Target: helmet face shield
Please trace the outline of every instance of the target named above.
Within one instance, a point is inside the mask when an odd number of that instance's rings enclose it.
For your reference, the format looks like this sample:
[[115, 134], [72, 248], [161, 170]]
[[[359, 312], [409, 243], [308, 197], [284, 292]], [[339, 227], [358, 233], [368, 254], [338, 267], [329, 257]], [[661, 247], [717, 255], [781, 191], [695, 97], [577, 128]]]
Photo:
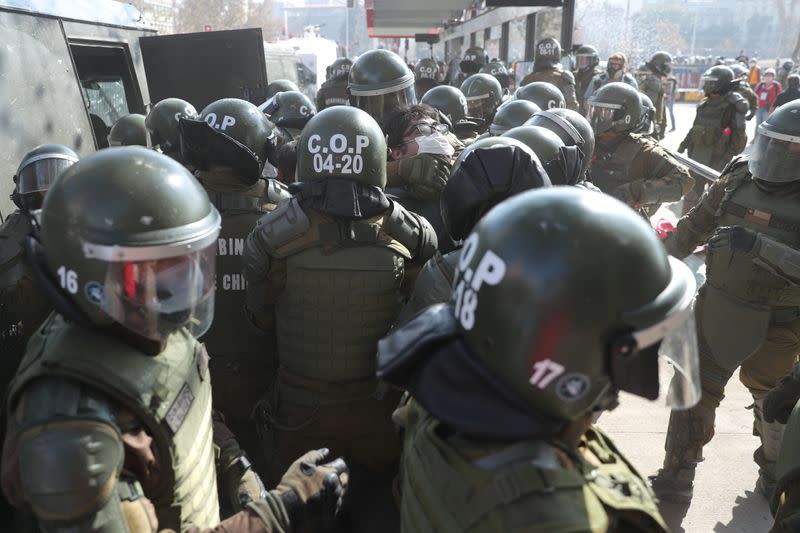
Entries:
[[27, 162], [24, 166], [19, 169], [17, 176], [17, 189], [20, 194], [40, 193], [48, 190], [56, 178], [67, 168], [68, 168], [78, 160], [76, 159], [56, 154], [50, 154], [42, 158]]
[[412, 78], [412, 83], [407, 87], [394, 91], [381, 94], [354, 94], [351, 90], [350, 100], [350, 104], [366, 112], [380, 122], [383, 116], [402, 107], [416, 103], [416, 94]]
[[758, 129], [754, 147], [749, 163], [749, 169], [753, 176], [764, 181], [779, 183], [785, 183], [800, 180], [800, 136], [787, 135], [769, 130], [762, 124]]
[[576, 66], [579, 70], [584, 71], [588, 70], [595, 66], [596, 62], [596, 56], [593, 54], [576, 54]]
[[494, 103], [495, 100], [491, 94], [487, 93], [479, 96], [467, 97], [467, 115], [471, 117], [480, 118], [486, 120], [492, 119], [496, 110]]
[[209, 327], [213, 318], [215, 278], [215, 241], [204, 248], [188, 254], [151, 260], [113, 262], [109, 264], [102, 290], [101, 306], [107, 314], [124, 327], [145, 338], [161, 341], [182, 327], [186, 327], [195, 337], [201, 336]]
[[680, 320], [673, 330], [660, 342], [659, 355], [662, 359], [667, 361], [674, 371], [666, 396], [666, 403], [672, 410], [682, 410], [691, 408], [699, 401], [701, 394], [701, 387], [699, 373], [698, 344], [694, 314], [690, 308]]
[[592, 102], [588, 103], [587, 117], [595, 133], [598, 134], [611, 130], [615, 125], [615, 119], [622, 109], [621, 105]]

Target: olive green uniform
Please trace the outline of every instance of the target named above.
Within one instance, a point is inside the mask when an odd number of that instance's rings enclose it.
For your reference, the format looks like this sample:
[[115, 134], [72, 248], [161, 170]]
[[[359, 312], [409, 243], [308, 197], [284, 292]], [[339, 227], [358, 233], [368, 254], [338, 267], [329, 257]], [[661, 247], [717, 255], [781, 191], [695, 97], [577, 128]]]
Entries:
[[[775, 521], [770, 533], [790, 533], [800, 528], [800, 455], [798, 451], [800, 447], [800, 403], [797, 403], [792, 411], [786, 425], [776, 466], [776, 472], [777, 484], [774, 498], [771, 503]], [[795, 364], [792, 370], [795, 381], [800, 377], [800, 364]]]
[[323, 109], [337, 105], [349, 105], [349, 98], [347, 90], [348, 79], [347, 75], [327, 80], [326, 80], [318, 90], [316, 96], [316, 106], [317, 112], [322, 111]]
[[33, 275], [25, 257], [24, 240], [33, 230], [30, 218], [18, 210], [8, 216], [0, 228], [0, 365], [0, 381], [5, 386], [12, 378], [25, 350], [25, 346], [30, 337], [51, 311], [52, 307], [36, 287]]
[[637, 134], [627, 134], [610, 142], [598, 138], [591, 168], [591, 182], [603, 192], [631, 205], [642, 206], [648, 213], [653, 212], [664, 202], [676, 202], [692, 189], [694, 182], [687, 169], [670, 156], [653, 140]]
[[679, 221], [676, 233], [666, 241], [668, 251], [677, 257], [686, 257], [698, 245], [705, 243], [716, 229], [725, 226], [742, 226], [758, 233], [757, 252], [745, 253], [730, 251], [715, 252], [707, 257], [707, 279], [698, 296], [695, 307], [699, 341], [702, 394], [700, 402], [690, 410], [672, 413], [666, 443], [665, 469], [681, 470], [681, 479], [693, 480], [695, 464], [702, 458], [702, 448], [714, 435], [715, 411], [723, 398], [725, 385], [738, 366], [740, 380], [750, 391], [755, 400], [755, 432], [761, 436], [762, 444], [754, 456], [763, 478], [774, 479], [774, 464], [777, 457], [782, 425], [763, 421], [760, 415], [764, 397], [791, 369], [800, 351], [800, 276], [795, 272], [787, 271], [784, 262], [800, 256], [800, 216], [796, 208], [800, 199], [800, 189], [795, 182], [773, 190], [765, 187], [754, 180], [748, 170], [746, 157], [736, 157], [718, 180], [712, 184], [695, 207]]
[[668, 528], [659, 513], [655, 499], [646, 482], [599, 428], [590, 428], [581, 438], [576, 452], [553, 440], [534, 440], [495, 444], [487, 441], [473, 441], [448, 431], [446, 425], [433, 417], [412, 400], [394, 414], [404, 431], [404, 444], [401, 510], [401, 526], [404, 533], [425, 531], [470, 533], [505, 531], [525, 532], [582, 531], [602, 532], [619, 531], [665, 532]]
[[214, 407], [225, 416], [225, 422], [260, 471], [265, 464], [260, 452], [255, 422], [251, 418], [252, 409], [274, 378], [277, 365], [274, 334], [266, 333], [251, 324], [245, 310], [246, 281], [243, 272], [242, 256], [246, 237], [263, 214], [281, 201], [277, 196], [283, 192], [273, 180], [259, 180], [254, 186], [230, 185], [239, 181], [235, 178], [219, 173], [198, 171], [197, 176], [222, 218], [216, 256], [216, 284], [214, 320], [208, 332], [200, 339], [212, 355], [211, 370], [213, 377]]
[[536, 81], [547, 82], [552, 84], [559, 88], [563, 95], [568, 109], [578, 110], [579, 106], [576, 94], [576, 82], [572, 73], [560, 67], [554, 68], [548, 68], [533, 72], [526, 76], [520, 83], [520, 87]]
[[584, 96], [587, 92], [589, 86], [595, 76], [600, 74], [604, 71], [596, 67], [586, 71], [579, 71], [574, 75], [575, 83], [575, 88], [579, 106], [578, 111], [585, 116], [586, 112], [586, 108]]
[[[343, 455], [365, 492], [388, 496], [400, 453], [400, 444], [390, 418], [400, 395], [374, 379], [376, 342], [389, 330], [399, 311], [406, 285], [414, 282], [410, 275], [414, 264], [421, 265], [432, 255], [436, 240], [431, 226], [423, 219], [390, 201], [390, 209], [374, 217], [351, 220], [333, 216], [303, 205], [314, 196], [313, 186], [306, 196], [297, 196], [262, 218], [245, 243], [245, 273], [247, 277], [247, 306], [261, 324], [274, 307], [280, 367], [274, 393], [260, 405], [259, 413], [275, 451], [271, 472], [277, 476], [301, 451], [326, 446], [335, 455]], [[360, 512], [382, 512], [377, 509], [360, 508]]]
[[639, 85], [639, 90], [650, 98], [655, 107], [655, 116], [653, 120], [655, 128], [655, 134], [659, 139], [663, 138], [667, 123], [666, 115], [665, 92], [661, 76], [649, 70], [640, 70], [636, 72], [636, 79]]
[[736, 87], [734, 91], [743, 97], [747, 102], [749, 107], [749, 111], [745, 118], [750, 121], [755, 114], [758, 108], [758, 97], [750, 86], [745, 80], [741, 80]]

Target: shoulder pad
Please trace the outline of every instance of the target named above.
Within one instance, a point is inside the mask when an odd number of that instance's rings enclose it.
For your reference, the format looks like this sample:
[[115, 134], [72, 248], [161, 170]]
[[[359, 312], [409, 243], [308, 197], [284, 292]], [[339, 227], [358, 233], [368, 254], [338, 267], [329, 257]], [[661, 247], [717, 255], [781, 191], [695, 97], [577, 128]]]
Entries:
[[435, 231], [428, 221], [423, 217], [407, 210], [398, 201], [392, 201], [392, 209], [384, 216], [383, 228], [387, 235], [396, 240], [409, 250], [413, 259], [424, 262], [430, 258], [439, 246]]
[[575, 84], [575, 79], [573, 73], [567, 70], [562, 70], [561, 72], [561, 76], [563, 80], [570, 84]]
[[412, 371], [418, 362], [429, 357], [430, 353], [429, 347], [459, 334], [452, 306], [448, 304], [438, 304], [427, 308], [402, 327], [398, 328], [378, 342], [378, 349], [376, 374], [379, 379], [383, 379], [393, 384], [405, 386], [406, 377]]
[[[19, 435], [18, 462], [24, 495], [39, 517], [44, 517], [55, 522], [72, 522], [99, 509], [116, 488], [118, 476], [124, 459], [122, 440], [107, 403], [102, 396], [72, 381], [58, 378], [42, 378], [32, 382], [24, 391], [25, 400], [21, 423], [23, 430]], [[52, 464], [69, 465], [54, 470]], [[52, 459], [43, 462], [43, 456]]]
[[281, 204], [274, 210], [261, 217], [256, 224], [256, 230], [269, 251], [273, 252], [297, 238], [305, 234], [310, 229], [310, 220], [295, 197], [293, 197]]
[[749, 159], [747, 155], [743, 154], [739, 154], [734, 156], [723, 169], [720, 174], [720, 176], [730, 173], [740, 173], [743, 169], [745, 173], [749, 174], [749, 170], [747, 168], [749, 163]]
[[749, 110], [749, 105], [746, 99], [739, 93], [735, 91], [732, 91], [727, 94], [726, 98], [727, 102], [735, 106], [737, 111], [741, 113], [745, 113]]
[[25, 237], [32, 232], [32, 227], [28, 218], [19, 212], [15, 212], [10, 214], [0, 228], [0, 265], [2, 265], [16, 259], [24, 254], [22, 243]]
[[287, 186], [276, 179], [271, 178], [267, 180], [267, 188], [265, 196], [268, 202], [274, 204], [279, 205], [287, 201], [292, 198], [292, 196]]

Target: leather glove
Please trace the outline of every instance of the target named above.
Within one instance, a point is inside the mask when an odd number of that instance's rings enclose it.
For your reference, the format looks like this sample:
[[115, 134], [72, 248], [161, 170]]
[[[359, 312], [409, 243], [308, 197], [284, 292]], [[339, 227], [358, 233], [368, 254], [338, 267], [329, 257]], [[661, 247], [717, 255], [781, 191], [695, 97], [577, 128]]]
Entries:
[[331, 527], [340, 508], [348, 481], [348, 467], [342, 458], [338, 458], [331, 463], [319, 464], [329, 453], [328, 449], [324, 448], [306, 453], [294, 462], [285, 473], [275, 490], [280, 496], [289, 515], [293, 531], [323, 531]]
[[449, 177], [451, 167], [449, 159], [441, 155], [429, 154], [421, 154], [397, 161], [397, 172], [401, 183], [407, 187], [410, 192], [421, 199], [437, 199], [446, 184]]
[[786, 424], [791, 413], [795, 405], [800, 398], [800, 379], [793, 372], [783, 378], [767, 395], [764, 400], [763, 411], [764, 420], [771, 423], [776, 421], [782, 424]]
[[727, 248], [744, 253], [750, 253], [755, 245], [758, 234], [752, 230], [739, 226], [725, 226], [717, 229], [710, 239], [709, 242], [710, 253], [723, 248]]

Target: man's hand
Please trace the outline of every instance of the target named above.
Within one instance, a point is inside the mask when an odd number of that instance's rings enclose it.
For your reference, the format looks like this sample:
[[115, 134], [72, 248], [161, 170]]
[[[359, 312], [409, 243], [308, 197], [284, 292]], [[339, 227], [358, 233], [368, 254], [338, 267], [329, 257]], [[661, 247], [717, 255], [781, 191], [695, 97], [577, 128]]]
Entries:
[[285, 473], [275, 491], [279, 494], [290, 517], [294, 531], [314, 531], [327, 529], [332, 523], [341, 506], [342, 499], [348, 483], [348, 468], [343, 459], [339, 458], [329, 463], [319, 464], [330, 452], [324, 448], [306, 453], [294, 462]]

